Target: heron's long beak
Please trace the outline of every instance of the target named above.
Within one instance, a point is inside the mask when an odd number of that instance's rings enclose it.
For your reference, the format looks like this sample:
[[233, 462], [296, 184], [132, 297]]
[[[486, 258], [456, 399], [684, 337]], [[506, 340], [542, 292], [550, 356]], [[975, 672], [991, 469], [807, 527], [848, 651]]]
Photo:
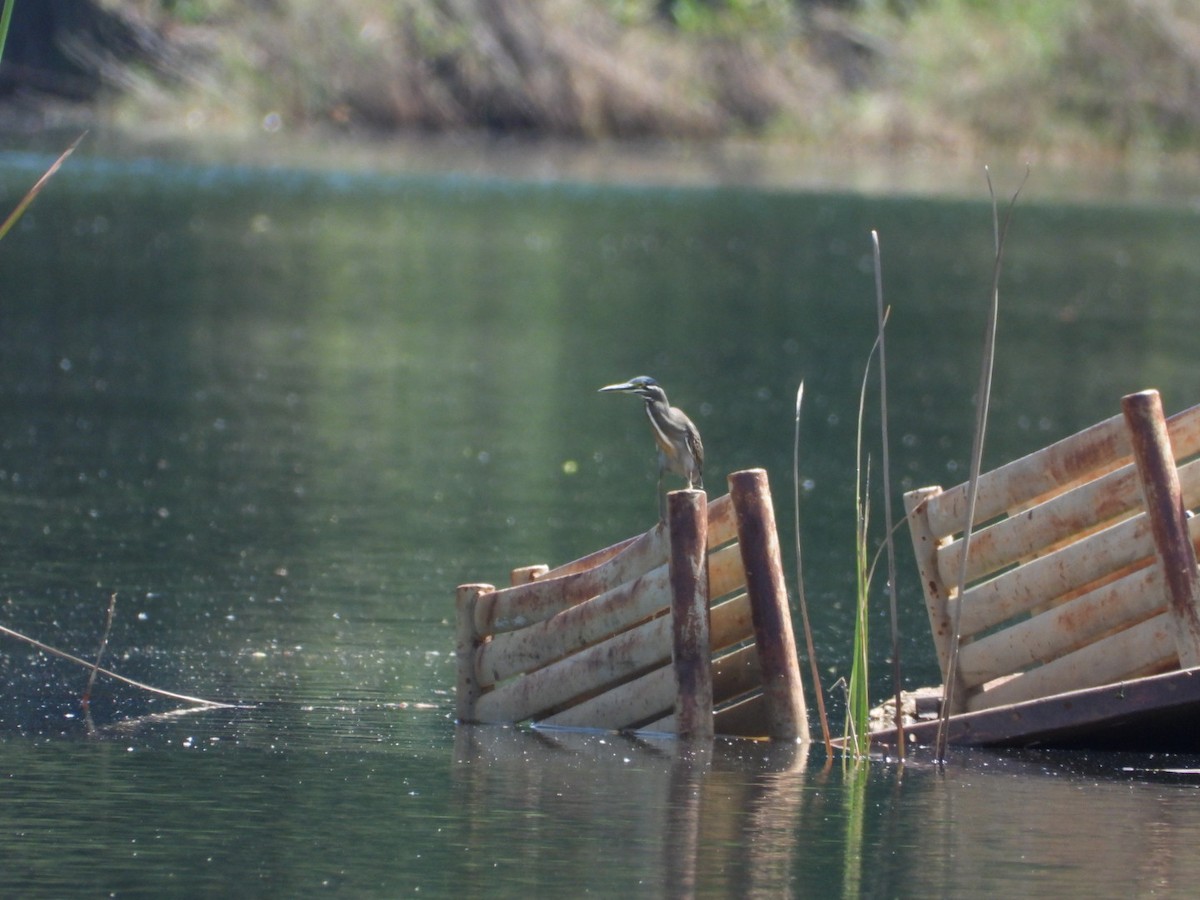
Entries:
[[631, 391], [638, 387], [632, 382], [624, 382], [626, 383], [613, 384], [600, 388], [598, 392], [608, 392]]

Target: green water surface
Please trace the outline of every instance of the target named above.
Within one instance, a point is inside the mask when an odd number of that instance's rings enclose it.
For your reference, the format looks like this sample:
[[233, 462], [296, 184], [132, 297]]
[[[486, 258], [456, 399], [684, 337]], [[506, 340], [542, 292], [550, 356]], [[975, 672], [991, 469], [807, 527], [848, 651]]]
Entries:
[[[965, 480], [992, 265], [991, 209], [980, 200], [685, 186], [660, 188], [314, 169], [194, 165], [82, 154], [72, 159], [0, 248], [0, 623], [91, 659], [112, 593], [118, 598], [106, 659], [125, 676], [241, 707], [167, 717], [179, 705], [101, 680], [92, 701], [92, 737], [78, 707], [88, 672], [11, 640], [3, 643], [0, 722], [0, 885], [6, 895], [688, 896], [1184, 895], [1200, 878], [1194, 760], [968, 753], [944, 771], [922, 764], [824, 768], [823, 750], [725, 742], [696, 757], [667, 742], [454, 726], [453, 595], [458, 582], [505, 582], [512, 566], [562, 562], [650, 527], [656, 517], [653, 446], [637, 401], [595, 389], [640, 373], [656, 376], [703, 430], [710, 494], [737, 468], [768, 468], [785, 549], [793, 546], [791, 462], [795, 388], [805, 380], [801, 476], [806, 584], [825, 687], [838, 725], [852, 638], [855, 429], [860, 385], [876, 326], [869, 230], [883, 245], [894, 490]], [[1170, 412], [1199, 401], [1200, 217], [1187, 202], [1158, 205], [1040, 202], [1036, 174], [1017, 208], [1007, 248], [987, 463], [999, 464], [1119, 411], [1121, 394], [1157, 386]], [[938, 681], [917, 577], [901, 532], [899, 588], [905, 687]], [[0, 197], [10, 207], [50, 158], [16, 152], [0, 157]], [[885, 591], [877, 580], [873, 620], [874, 695], [891, 690]], [[876, 534], [883, 532], [875, 389], [866, 420]]]

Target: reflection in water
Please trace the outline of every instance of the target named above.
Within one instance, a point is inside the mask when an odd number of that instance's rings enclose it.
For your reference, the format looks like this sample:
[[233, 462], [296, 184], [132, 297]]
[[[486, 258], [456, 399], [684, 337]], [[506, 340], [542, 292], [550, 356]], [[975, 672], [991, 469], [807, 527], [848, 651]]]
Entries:
[[[1200, 820], [1189, 810], [1197, 781], [1184, 790], [1113, 777], [1122, 759], [1102, 756], [1097, 774], [1065, 771], [1070, 759], [1051, 754], [1004, 757], [977, 753], [963, 756], [943, 771], [905, 773], [904, 786], [889, 814], [906, 836], [907, 852], [886, 858], [884, 871], [873, 874], [876, 884], [903, 883], [916, 895], [938, 894], [956, 896], [978, 892], [1007, 892], [1016, 879], [1037, 895], [1092, 892], [1102, 896], [1127, 895], [1160, 890], [1182, 893], [1200, 876], [1200, 863], [1188, 847], [1196, 838]], [[1112, 818], [1129, 804], [1138, 811], [1115, 827]]]
[[[453, 595], [457, 583], [502, 580], [514, 565], [563, 562], [653, 525], [653, 464], [640, 422], [595, 394], [595, 387], [641, 371], [663, 379], [703, 430], [713, 486], [734, 469], [766, 466], [778, 500], [788, 495], [795, 384], [806, 380], [804, 532], [807, 590], [826, 685], [845, 673], [852, 635], [854, 437], [858, 387], [875, 329], [868, 232], [880, 232], [889, 318], [889, 390], [896, 489], [963, 480], [991, 258], [991, 218], [985, 204], [891, 197], [714, 189], [652, 189], [118, 162], [76, 155], [0, 249], [0, 586], [3, 623], [85, 658], [96, 650], [110, 593], [119, 597], [107, 660], [126, 677], [240, 707], [160, 720], [156, 703], [101, 682], [91, 700], [98, 736], [87, 740], [77, 705], [87, 674], [21, 646], [4, 645], [0, 798], [3, 894], [264, 892], [302, 896], [331, 888], [352, 896], [577, 895], [924, 896], [1181, 892], [1196, 881], [1195, 759], [967, 754], [943, 771], [919, 762], [821, 769], [796, 747], [722, 741], [705, 753], [617, 736], [453, 728]], [[1009, 231], [988, 467], [1115, 413], [1120, 395], [1153, 384], [1173, 411], [1200, 397], [1193, 347], [1199, 323], [1200, 263], [1190, 210], [1041, 204], [1036, 171]], [[899, 582], [906, 688], [937, 679], [919, 587], [903, 568]], [[0, 161], [0, 187], [7, 197], [28, 184], [29, 160]], [[781, 513], [781, 546], [793, 544]]]
[[[720, 742], [698, 753], [671, 741], [658, 743], [620, 735], [565, 734], [476, 725], [457, 729], [453, 770], [459, 801], [468, 813], [468, 845], [474, 853], [472, 891], [509, 883], [508, 865], [518, 868], [526, 888], [552, 890], [570, 887], [597, 892], [689, 896], [693, 888], [718, 896], [805, 896], [818, 889], [825, 896], [967, 896], [983, 890], [1007, 894], [1015, 883], [1039, 896], [1086, 891], [1123, 895], [1138, 884], [1181, 890], [1200, 874], [1200, 863], [1190, 849], [1200, 824], [1192, 803], [1196, 778], [1185, 789], [1119, 777], [1124, 757], [1092, 758], [1086, 771], [1070, 771], [1069, 756], [963, 752], [943, 768], [919, 757], [906, 766], [837, 762], [828, 768], [813, 767], [804, 748], [743, 741]], [[1113, 828], [1112, 819], [1131, 801], [1143, 811], [1137, 820]]]
[[[548, 826], [561, 839], [531, 842], [524, 863], [530, 873], [559, 865], [557, 884], [593, 885], [593, 889], [611, 893], [620, 889], [669, 896], [691, 897], [699, 887], [728, 896], [788, 896], [792, 893], [790, 863], [802, 805], [808, 746], [720, 740], [714, 745], [690, 745], [676, 740], [464, 725], [456, 730], [455, 775], [464, 792], [472, 823], [479, 829], [494, 828], [496, 812], [551, 818]], [[575, 857], [563, 843], [569, 833], [587, 832], [589, 849]], [[512, 803], [495, 805], [498, 782]], [[553, 818], [559, 805], [574, 826]], [[633, 773], [638, 789], [631, 794], [624, 783]], [[596, 869], [596, 856], [611, 862]]]

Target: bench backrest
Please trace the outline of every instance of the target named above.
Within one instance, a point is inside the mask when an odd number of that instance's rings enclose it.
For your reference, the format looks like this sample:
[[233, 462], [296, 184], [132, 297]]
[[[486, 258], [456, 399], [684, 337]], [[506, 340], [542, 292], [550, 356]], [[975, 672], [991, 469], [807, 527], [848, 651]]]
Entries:
[[[459, 588], [459, 653], [458, 719], [465, 722], [512, 723], [535, 720], [543, 726], [675, 732], [676, 674], [672, 664], [672, 597], [669, 530], [660, 524], [646, 533], [556, 569], [529, 567], [513, 571], [513, 586], [498, 590], [489, 585], [464, 585]], [[737, 491], [707, 504], [707, 584], [714, 726], [716, 733], [765, 736], [770, 730], [772, 699], [764, 688], [764, 659], [756, 635], [756, 613], [747, 588], [747, 562], [738, 535], [746, 520]], [[796, 711], [792, 727], [806, 729], [790, 622], [786, 622], [786, 666]], [[731, 487], [741, 475], [764, 492], [771, 541], [775, 526], [764, 471], [752, 470], [730, 476]]]
[[[1142, 479], [1147, 475], [1135, 462], [1134, 443], [1126, 415], [1119, 415], [979, 477], [969, 542], [965, 541], [968, 486], [922, 488], [904, 496], [938, 659], [945, 679], [955, 639], [954, 622], [958, 615], [958, 653], [953, 712], [982, 709], [1179, 667], [1178, 630], [1172, 620], [1151, 517], [1147, 515]], [[1198, 405], [1165, 421], [1184, 507], [1200, 506], [1200, 459], [1180, 463], [1200, 453], [1200, 409]], [[965, 591], [957, 596], [964, 543], [967, 548]], [[1200, 519], [1192, 519], [1192, 534], [1200, 537]]]

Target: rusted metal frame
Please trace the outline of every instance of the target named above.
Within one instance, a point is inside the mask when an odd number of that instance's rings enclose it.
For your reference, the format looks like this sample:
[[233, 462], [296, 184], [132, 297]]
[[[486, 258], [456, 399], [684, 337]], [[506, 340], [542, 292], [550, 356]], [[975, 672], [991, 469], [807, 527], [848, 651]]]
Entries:
[[668, 519], [671, 544], [670, 575], [672, 631], [672, 660], [676, 689], [676, 733], [681, 739], [710, 740], [713, 736], [713, 698], [708, 597], [706, 496], [702, 490], [684, 490], [668, 493]]
[[[1070, 648], [1064, 654], [1015, 677], [1001, 678], [970, 699], [972, 709], [1089, 683], [1094, 676], [1122, 678], [1158, 671], [1167, 663], [1163, 641], [1165, 616], [1155, 615], [1145, 590], [1159, 577], [1139, 560], [1154, 552], [1149, 518], [1138, 516], [1072, 541], [1067, 527], [1056, 522], [1049, 533], [1063, 531], [1048, 553], [967, 590], [963, 609], [964, 639], [1059, 597], [1067, 602], [1033, 619], [964, 646], [969, 672], [975, 654], [983, 661], [989, 649], [1023, 641], [1031, 646], [1002, 649], [1019, 665], [1017, 658]], [[1067, 508], [1089, 492], [1109, 507], [1098, 518], [1122, 505], [1128, 474], [1107, 478], [1104, 487], [1087, 485], [1087, 478], [1098, 479], [1114, 471], [1133, 450], [1122, 414], [982, 476], [976, 524], [1023, 507], [1086, 485], [1085, 493], [1037, 511], [1039, 515]], [[951, 605], [957, 601], [946, 588], [937, 554], [963, 526], [965, 484], [945, 492], [935, 487], [907, 493], [905, 497], [914, 548], [940, 665], [945, 676], [945, 658], [953, 637], [948, 633]], [[1188, 581], [1196, 574], [1194, 546], [1200, 527], [1183, 519], [1183, 509], [1200, 503], [1200, 461], [1176, 468], [1173, 461], [1200, 452], [1200, 404], [1169, 418], [1157, 442], [1160, 455], [1172, 455], [1170, 468], [1182, 486], [1181, 501], [1169, 504], [1175, 511], [1174, 545], [1192, 564], [1176, 568]], [[1076, 635], [1030, 635], [1042, 624], [1080, 615], [1093, 616]], [[1125, 610], [1116, 609], [1130, 597], [1136, 601]], [[954, 549], [942, 561], [952, 569]], [[1185, 621], [1184, 635], [1191, 631], [1191, 617]], [[978, 676], [994, 674], [981, 667]]]
[[733, 473], [727, 478], [736, 514], [738, 538], [746, 574], [747, 591], [751, 602], [755, 636], [763, 674], [763, 690], [768, 711], [767, 736], [781, 740], [809, 740], [809, 727], [776, 529], [766, 470], [752, 469]]
[[[553, 696], [569, 689], [552, 683], [558, 674], [572, 673], [569, 682], [582, 681], [575, 673], [599, 671], [595, 653], [565, 658], [536, 673], [542, 677], [523, 677], [489, 692], [481, 682], [480, 649], [506, 633], [494, 636], [487, 629], [521, 627], [513, 620], [530, 611], [515, 601], [537, 596], [535, 614], [545, 614], [547, 604], [577, 604], [576, 595], [585, 594], [587, 583], [602, 584], [601, 571], [623, 571], [642, 565], [649, 551], [655, 550], [655, 530], [584, 559], [607, 559], [590, 570], [579, 570], [577, 562], [551, 571], [539, 565], [513, 570], [513, 582], [524, 587], [496, 591], [491, 585], [465, 585], [460, 588], [457, 606], [459, 679], [458, 706], [461, 720], [519, 721], [554, 708]], [[604, 676], [610, 682], [628, 678], [632, 667], [643, 664], [656, 638], [626, 632], [590, 648], [617, 660], [613, 670]], [[734, 539], [736, 512], [728, 495], [708, 506], [706, 545], [711, 548]], [[713, 554], [703, 572], [719, 595], [737, 589], [741, 580], [724, 558], [742, 554], [735, 545]], [[730, 638], [730, 611], [749, 606], [744, 597], [716, 607], [712, 640], [746, 640], [740, 636]], [[590, 683], [578, 690], [578, 695], [605, 689]], [[484, 696], [483, 715], [479, 713], [479, 697]], [[717, 629], [717, 611], [722, 621]], [[566, 577], [555, 577], [565, 571]]]
[[1157, 391], [1149, 390], [1122, 397], [1122, 408], [1128, 425], [1157, 554], [1163, 570], [1171, 619], [1181, 667], [1189, 668], [1200, 664], [1200, 579], [1195, 552], [1188, 530], [1187, 516], [1174, 457], [1162, 411], [1161, 399]]

